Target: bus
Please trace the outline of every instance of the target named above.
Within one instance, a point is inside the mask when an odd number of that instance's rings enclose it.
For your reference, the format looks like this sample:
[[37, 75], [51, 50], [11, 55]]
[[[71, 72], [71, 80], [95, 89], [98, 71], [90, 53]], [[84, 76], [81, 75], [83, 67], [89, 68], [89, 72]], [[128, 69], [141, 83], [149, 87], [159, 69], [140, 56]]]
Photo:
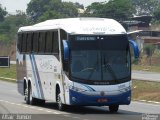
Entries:
[[51, 101], [56, 103], [59, 110], [64, 110], [68, 106], [109, 106], [109, 112], [117, 112], [119, 108], [119, 105], [129, 105], [131, 101], [131, 59], [130, 48], [131, 46], [134, 53], [134, 57], [137, 58], [139, 54], [137, 44], [133, 41], [128, 39], [127, 33], [120, 23], [112, 19], [102, 18], [67, 18], [63, 19], [57, 19], [49, 20], [33, 25], [19, 28], [17, 35], [17, 49], [16, 54], [18, 92], [23, 95], [27, 104], [35, 104], [39, 103], [43, 104], [47, 101]]

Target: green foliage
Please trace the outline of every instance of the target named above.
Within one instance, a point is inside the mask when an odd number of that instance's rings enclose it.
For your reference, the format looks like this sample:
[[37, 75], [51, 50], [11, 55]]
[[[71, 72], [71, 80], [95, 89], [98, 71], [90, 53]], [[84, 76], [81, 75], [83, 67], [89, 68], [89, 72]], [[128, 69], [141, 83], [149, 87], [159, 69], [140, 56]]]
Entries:
[[100, 2], [102, 3], [97, 2], [93, 3], [89, 6], [87, 8], [85, 15], [86, 16], [98, 17], [111, 18], [121, 21], [121, 20], [125, 20], [132, 16], [133, 11], [134, 13], [134, 8], [133, 8], [131, 0], [110, 0], [110, 1], [106, 3]]
[[148, 44], [144, 46], [144, 50], [148, 58], [150, 58], [149, 60], [150, 66], [152, 63], [152, 59], [151, 58], [154, 53], [155, 49], [155, 46], [151, 44]]
[[17, 14], [15, 15], [8, 15], [3, 22], [0, 22], [0, 34], [1, 32], [0, 37], [0, 41], [6, 42], [7, 43], [12, 41], [15, 40], [17, 31], [20, 26], [23, 26], [28, 24], [26, 15], [24, 15], [26, 14], [20, 11], [17, 11]]
[[158, 1], [159, 0], [132, 0], [133, 6], [135, 7], [136, 13], [134, 14], [139, 15], [153, 15], [154, 12], [157, 7], [158, 3], [157, 5]]
[[148, 44], [144, 46], [144, 50], [147, 56], [150, 57], [152, 56], [155, 50], [155, 46], [151, 44]]
[[155, 21], [159, 21], [160, 23], [160, 4], [156, 9], [153, 14], [154, 15], [154, 19]]
[[0, 22], [4, 20], [4, 18], [7, 14], [7, 13], [6, 9], [3, 9], [0, 3]]
[[42, 0], [31, 0], [29, 4], [28, 3], [27, 13], [30, 17], [30, 19], [34, 22], [38, 22], [43, 21], [49, 19], [63, 18], [72, 17], [77, 17], [78, 15], [78, 11], [76, 7], [76, 5], [71, 2], [61, 2], [61, 0], [44, 0], [46, 1]]

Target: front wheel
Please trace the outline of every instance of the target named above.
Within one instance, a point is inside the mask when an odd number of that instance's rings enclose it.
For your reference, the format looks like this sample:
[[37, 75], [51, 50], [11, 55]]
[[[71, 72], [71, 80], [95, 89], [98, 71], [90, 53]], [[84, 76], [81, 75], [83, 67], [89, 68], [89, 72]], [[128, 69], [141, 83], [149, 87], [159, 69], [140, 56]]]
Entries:
[[112, 113], [116, 113], [118, 111], [119, 107], [119, 105], [113, 105], [109, 106], [109, 111]]
[[57, 106], [58, 110], [63, 111], [65, 110], [65, 106], [62, 102], [60, 95], [60, 91], [57, 95]]

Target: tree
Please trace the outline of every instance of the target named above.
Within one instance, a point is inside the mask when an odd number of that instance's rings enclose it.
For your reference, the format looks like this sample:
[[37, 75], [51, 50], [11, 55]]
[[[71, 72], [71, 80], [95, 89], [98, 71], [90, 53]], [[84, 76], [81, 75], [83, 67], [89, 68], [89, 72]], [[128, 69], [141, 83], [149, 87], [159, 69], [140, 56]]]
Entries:
[[0, 41], [7, 42], [5, 43], [12, 42], [14, 39], [15, 41], [16, 34], [19, 27], [26, 25], [28, 25], [28, 20], [26, 14], [20, 11], [17, 11], [16, 15], [10, 15], [10, 14], [6, 16], [4, 21], [0, 23], [0, 34], [1, 32], [0, 37]]
[[118, 20], [118, 21], [125, 20], [129, 17], [131, 17], [133, 15], [134, 9], [132, 5], [132, 4], [131, 0], [110, 0], [110, 1], [106, 3], [107, 2], [100, 2], [102, 3], [95, 2], [97, 3], [92, 3], [91, 5], [87, 7], [86, 14], [84, 15], [89, 16], [97, 17], [112, 18]]
[[42, 0], [31, 0], [29, 4], [28, 3], [27, 13], [30, 17], [33, 22], [38, 22], [43, 21], [47, 19], [63, 18], [66, 17], [74, 17], [78, 16], [78, 11], [76, 7], [77, 6], [70, 2], [61, 2], [61, 0], [44, 0], [46, 1]]
[[5, 16], [7, 15], [7, 13], [6, 9], [3, 9], [0, 3], [0, 21], [3, 21]]
[[159, 0], [132, 0], [132, 2], [135, 8], [136, 8], [135, 11], [136, 9], [135, 15], [153, 15], [154, 10], [156, 9], [158, 4], [157, 5], [158, 1]]
[[151, 44], [148, 44], [144, 46], [144, 50], [146, 54], [149, 59], [149, 63], [151, 66], [152, 60], [151, 62], [152, 55], [153, 55], [155, 50], [155, 46]]
[[154, 10], [153, 16], [155, 20], [160, 22], [160, 4], [155, 11]]

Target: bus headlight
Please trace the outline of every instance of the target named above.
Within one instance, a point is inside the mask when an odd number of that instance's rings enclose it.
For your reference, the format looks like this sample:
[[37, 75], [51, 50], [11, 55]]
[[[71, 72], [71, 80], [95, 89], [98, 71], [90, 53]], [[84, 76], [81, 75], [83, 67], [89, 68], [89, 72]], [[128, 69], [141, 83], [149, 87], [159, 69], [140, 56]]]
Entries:
[[131, 101], [131, 97], [130, 96], [126, 99], [129, 101]]
[[72, 91], [73, 90], [77, 92], [84, 92], [87, 91], [81, 88], [76, 87], [72, 87]]

